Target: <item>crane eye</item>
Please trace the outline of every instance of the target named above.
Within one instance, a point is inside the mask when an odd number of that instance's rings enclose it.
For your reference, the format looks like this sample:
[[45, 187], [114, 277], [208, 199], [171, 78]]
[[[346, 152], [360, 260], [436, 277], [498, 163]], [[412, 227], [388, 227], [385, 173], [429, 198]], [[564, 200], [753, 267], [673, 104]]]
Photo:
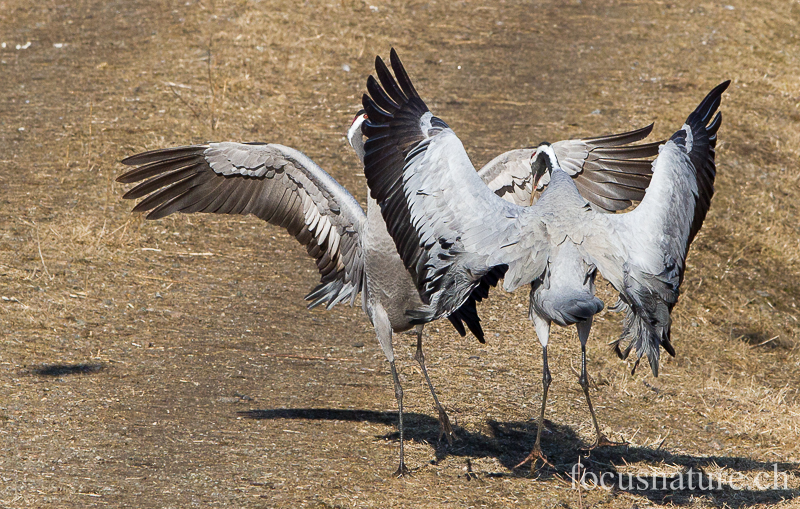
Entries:
[[351, 127], [358, 120], [363, 117], [363, 120], [367, 120], [367, 116], [366, 111], [365, 113], [363, 109], [356, 114], [351, 123]]

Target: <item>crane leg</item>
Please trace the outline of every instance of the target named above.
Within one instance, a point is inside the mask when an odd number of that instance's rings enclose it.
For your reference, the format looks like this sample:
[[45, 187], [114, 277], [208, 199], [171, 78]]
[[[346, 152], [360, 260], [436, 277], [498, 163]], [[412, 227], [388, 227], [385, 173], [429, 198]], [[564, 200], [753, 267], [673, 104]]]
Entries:
[[436, 408], [438, 412], [438, 418], [440, 426], [440, 430], [439, 441], [444, 435], [450, 445], [453, 443], [453, 439], [454, 433], [448, 416], [443, 407], [440, 403], [434, 388], [427, 372], [425, 362], [425, 357], [422, 348], [422, 334], [424, 325], [416, 325], [417, 339], [417, 347], [414, 358], [419, 364], [434, 400]]
[[553, 467], [541, 450], [540, 441], [541, 443], [541, 434], [544, 423], [544, 417], [549, 386], [552, 379], [548, 365], [547, 358], [547, 347], [545, 343], [543, 346], [543, 390], [541, 411], [538, 422], [536, 440], [533, 449], [527, 457], [514, 468], [517, 468], [530, 461], [532, 471], [535, 467], [537, 460], [541, 460], [546, 465]]
[[401, 477], [410, 473], [410, 472], [405, 465], [404, 458], [404, 434], [403, 411], [403, 392], [394, 360], [390, 361], [391, 372], [393, 379], [396, 399], [398, 404], [399, 416], [398, 426], [400, 435], [400, 462], [398, 468], [394, 474], [397, 477]]
[[626, 445], [626, 442], [612, 442], [601, 432], [591, 400], [589, 393], [589, 389], [586, 356], [586, 344], [591, 326], [591, 318], [585, 322], [576, 323], [581, 344], [582, 359], [581, 364], [581, 373], [579, 378], [579, 382], [584, 392], [588, 407], [590, 411], [593, 422], [596, 432], [596, 439], [594, 444], [584, 450], [592, 450], [598, 447]]
[[371, 317], [379, 343], [390, 365], [398, 408], [398, 425], [400, 436], [400, 457], [399, 466], [394, 475], [400, 477], [410, 473], [410, 471], [406, 468], [404, 460], [404, 433], [403, 410], [403, 392], [396, 367], [395, 362], [392, 340], [393, 334], [390, 321], [388, 315], [383, 307], [379, 304], [373, 303], [371, 307]]

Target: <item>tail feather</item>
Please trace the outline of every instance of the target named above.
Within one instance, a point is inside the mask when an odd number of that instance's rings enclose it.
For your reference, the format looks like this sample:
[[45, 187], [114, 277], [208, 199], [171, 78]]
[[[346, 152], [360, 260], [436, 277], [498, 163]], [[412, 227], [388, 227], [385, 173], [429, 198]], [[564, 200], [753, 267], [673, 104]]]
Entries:
[[448, 319], [462, 337], [466, 336], [466, 330], [464, 324], [474, 334], [480, 343], [485, 343], [485, 339], [483, 330], [480, 324], [480, 319], [477, 313], [477, 309], [474, 300], [468, 300], [465, 304], [453, 313], [447, 316]]
[[588, 320], [601, 311], [604, 307], [603, 301], [593, 295], [587, 294], [584, 299], [578, 300], [574, 300], [566, 304], [561, 305], [551, 311], [550, 315], [554, 322], [562, 326], [566, 326]]
[[615, 351], [621, 359], [626, 359], [633, 348], [638, 355], [633, 371], [634, 373], [641, 357], [647, 356], [653, 375], [658, 376], [661, 346], [672, 356], [675, 356], [675, 350], [670, 341], [671, 321], [670, 313], [678, 298], [677, 284], [679, 275], [673, 271], [654, 277], [629, 266], [625, 276], [626, 294], [620, 294], [620, 299], [611, 310], [625, 312], [622, 335], [612, 343]]
[[482, 278], [479, 284], [472, 292], [464, 304], [447, 317], [462, 337], [466, 335], [466, 330], [464, 324], [470, 330], [480, 343], [485, 343], [485, 335], [481, 325], [477, 310], [476, 304], [484, 299], [488, 297], [490, 288], [494, 287], [503, 276], [508, 267], [503, 265], [495, 267]]

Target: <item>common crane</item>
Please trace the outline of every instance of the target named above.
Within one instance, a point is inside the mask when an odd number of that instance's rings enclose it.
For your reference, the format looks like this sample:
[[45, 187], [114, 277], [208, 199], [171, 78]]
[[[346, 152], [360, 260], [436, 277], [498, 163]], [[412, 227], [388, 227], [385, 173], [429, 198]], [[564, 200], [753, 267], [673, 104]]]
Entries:
[[729, 80], [714, 88], [688, 118], [685, 124], [661, 147], [654, 163], [652, 180], [640, 204], [629, 213], [602, 214], [582, 196], [563, 168], [568, 167], [550, 144], [541, 144], [532, 155], [531, 167], [536, 185], [549, 177], [549, 183], [533, 206], [521, 207], [498, 198], [478, 177], [460, 140], [448, 125], [429, 111], [410, 80], [394, 49], [389, 55], [394, 77], [380, 57], [376, 57], [376, 76], [369, 77], [363, 103], [369, 119], [361, 126], [365, 137], [365, 173], [372, 196], [377, 200], [392, 238], [428, 309], [409, 311], [413, 324], [423, 324], [456, 310], [487, 275], [504, 277], [504, 290], [512, 291], [524, 284], [531, 284], [529, 314], [543, 349], [543, 394], [534, 449], [521, 464], [539, 459], [548, 464], [539, 444], [551, 375], [546, 358], [550, 324], [577, 325], [582, 351], [581, 382], [597, 435], [595, 446], [610, 443], [600, 431], [588, 391], [585, 348], [593, 317], [604, 305], [594, 294], [594, 279], [597, 269], [620, 294], [614, 309], [626, 312], [621, 336], [614, 346], [619, 356], [625, 359], [633, 348], [639, 354], [634, 369], [643, 355], [647, 356], [654, 376], [658, 375], [660, 348], [675, 356], [670, 340], [671, 310], [677, 302], [688, 250], [707, 213], [713, 193], [716, 134], [721, 122], [721, 113], [714, 116]]

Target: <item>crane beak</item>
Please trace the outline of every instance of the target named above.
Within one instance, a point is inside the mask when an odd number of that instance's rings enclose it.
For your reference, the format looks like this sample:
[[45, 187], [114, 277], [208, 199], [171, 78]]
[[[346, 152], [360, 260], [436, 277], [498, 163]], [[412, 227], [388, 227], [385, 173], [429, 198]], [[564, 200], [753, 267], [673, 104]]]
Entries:
[[538, 149], [532, 153], [530, 161], [531, 169], [533, 173], [533, 189], [536, 189], [538, 186], [539, 181], [540, 181], [544, 174], [544, 172], [536, 171], [534, 169], [534, 164], [538, 155]]

